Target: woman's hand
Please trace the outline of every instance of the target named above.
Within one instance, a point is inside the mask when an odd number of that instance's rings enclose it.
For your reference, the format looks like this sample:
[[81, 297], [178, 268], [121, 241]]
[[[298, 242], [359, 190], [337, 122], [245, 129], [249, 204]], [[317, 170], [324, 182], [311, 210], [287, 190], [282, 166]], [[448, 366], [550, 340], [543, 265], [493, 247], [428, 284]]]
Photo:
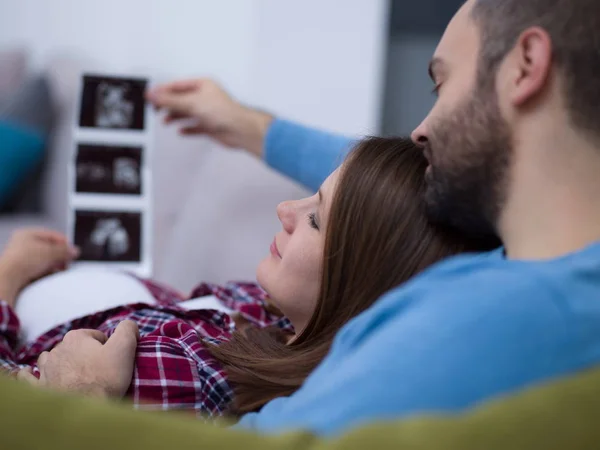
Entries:
[[13, 234], [0, 257], [0, 298], [14, 307], [18, 295], [29, 283], [46, 275], [65, 269], [71, 261], [77, 257], [79, 253], [78, 249], [70, 245], [63, 234], [50, 230], [38, 228], [28, 228], [17, 231]]
[[262, 157], [265, 137], [273, 116], [261, 111], [246, 107], [235, 100], [215, 82], [209, 79], [197, 79], [172, 82], [155, 88], [147, 93], [148, 100], [158, 109], [163, 109], [167, 111], [165, 122], [169, 123], [183, 118], [191, 121], [180, 129], [182, 134], [205, 134], [229, 147], [244, 149], [258, 157]]

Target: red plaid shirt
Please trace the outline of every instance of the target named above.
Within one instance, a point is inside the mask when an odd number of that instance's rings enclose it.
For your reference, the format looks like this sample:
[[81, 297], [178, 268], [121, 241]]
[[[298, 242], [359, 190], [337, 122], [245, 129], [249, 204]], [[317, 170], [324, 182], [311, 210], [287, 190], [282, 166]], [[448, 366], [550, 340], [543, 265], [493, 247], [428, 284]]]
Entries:
[[[137, 408], [168, 410], [193, 410], [201, 417], [220, 415], [226, 411], [232, 399], [233, 391], [220, 364], [205, 347], [204, 342], [220, 343], [229, 338], [235, 327], [234, 322], [229, 315], [213, 310], [185, 310], [177, 304], [187, 299], [171, 289], [147, 280], [141, 280], [157, 300], [155, 305], [133, 304], [118, 307], [80, 318], [56, 327], [23, 347], [18, 347], [20, 322], [13, 310], [4, 302], [0, 302], [0, 368], [11, 372], [29, 366], [39, 376], [36, 364], [38, 356], [61, 342], [68, 331], [83, 328], [100, 330], [110, 336], [121, 321], [129, 319], [137, 323], [140, 333], [132, 382], [127, 394]], [[292, 332], [291, 324], [286, 319], [269, 313], [265, 307], [266, 293], [257, 285], [249, 283], [230, 283], [223, 287], [204, 283], [194, 290], [190, 298], [214, 295], [227, 307], [258, 327], [275, 325]]]

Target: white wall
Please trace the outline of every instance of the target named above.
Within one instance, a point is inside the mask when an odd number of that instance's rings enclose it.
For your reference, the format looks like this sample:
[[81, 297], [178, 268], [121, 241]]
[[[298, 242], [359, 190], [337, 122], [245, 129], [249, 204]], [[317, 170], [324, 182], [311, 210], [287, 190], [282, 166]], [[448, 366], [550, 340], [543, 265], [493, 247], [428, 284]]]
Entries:
[[364, 134], [376, 132], [379, 125], [379, 118], [386, 42], [388, 33], [387, 25], [389, 5], [387, 0], [258, 0], [258, 23], [253, 82], [257, 101], [296, 120], [349, 134]]
[[[188, 76], [215, 76], [240, 100], [267, 108], [289, 118], [345, 133], [372, 133], [378, 131], [388, 0], [173, 0], [0, 0], [0, 46], [24, 45], [31, 50], [35, 68], [44, 68], [59, 56], [75, 59], [90, 67], [106, 71], [147, 73], [159, 81]], [[169, 237], [161, 236], [157, 241], [157, 269], [163, 279], [187, 290], [198, 278], [219, 282], [229, 278], [248, 279], [253, 277], [255, 265], [267, 249], [273, 235], [279, 228], [274, 212], [275, 205], [283, 199], [305, 195], [303, 190], [243, 155], [221, 151], [208, 141], [178, 138], [173, 130], [159, 129], [157, 133], [158, 152], [155, 179], [158, 229], [169, 230]]]
[[380, 88], [388, 7], [387, 0], [178, 0], [171, 2], [163, 0], [1, 0], [0, 5], [0, 44], [24, 44], [32, 49], [35, 63], [40, 66], [57, 54], [83, 57], [100, 64], [108, 70], [150, 72], [161, 79], [201, 74], [215, 75], [238, 96], [276, 109], [291, 117], [346, 132], [360, 132], [362, 128], [375, 128], [378, 121]]
[[[1, 0], [0, 5], [0, 43], [21, 43], [31, 48], [36, 66], [43, 66], [48, 59], [58, 55], [86, 58], [109, 70], [150, 72], [161, 77], [175, 77], [204, 73], [217, 75], [234, 91], [244, 91], [249, 76], [248, 69], [252, 56], [254, 40], [254, 0], [240, 0], [215, 1], [207, 0], [179, 0], [172, 2], [161, 0]], [[229, 59], [223, 55], [235, 55]]]

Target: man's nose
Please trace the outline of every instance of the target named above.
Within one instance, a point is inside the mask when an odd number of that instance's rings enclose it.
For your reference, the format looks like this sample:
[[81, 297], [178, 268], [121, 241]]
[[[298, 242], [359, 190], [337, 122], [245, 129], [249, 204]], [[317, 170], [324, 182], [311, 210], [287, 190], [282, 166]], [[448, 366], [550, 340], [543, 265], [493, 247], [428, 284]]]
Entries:
[[411, 138], [414, 143], [420, 147], [425, 147], [428, 143], [426, 121], [424, 120], [411, 134]]

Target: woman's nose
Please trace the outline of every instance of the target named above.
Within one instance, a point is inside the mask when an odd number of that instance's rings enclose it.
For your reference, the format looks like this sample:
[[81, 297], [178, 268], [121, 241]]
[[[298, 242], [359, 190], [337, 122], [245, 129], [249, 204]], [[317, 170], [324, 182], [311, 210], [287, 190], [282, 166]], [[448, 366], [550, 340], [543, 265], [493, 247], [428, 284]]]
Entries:
[[290, 234], [294, 231], [297, 221], [297, 209], [294, 201], [286, 201], [281, 203], [277, 207], [277, 214], [279, 219], [282, 224], [285, 231]]

